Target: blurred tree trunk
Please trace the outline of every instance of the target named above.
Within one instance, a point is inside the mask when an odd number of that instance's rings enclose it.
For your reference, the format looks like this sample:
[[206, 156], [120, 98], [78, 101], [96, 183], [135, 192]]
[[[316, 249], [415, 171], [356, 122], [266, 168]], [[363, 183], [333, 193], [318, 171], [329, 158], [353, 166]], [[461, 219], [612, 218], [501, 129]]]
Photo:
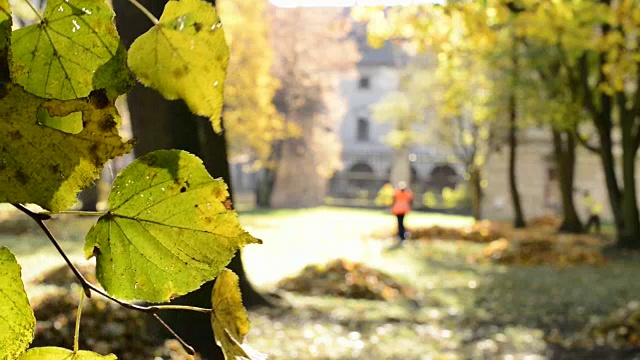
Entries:
[[260, 171], [260, 175], [256, 184], [256, 206], [259, 208], [271, 208], [271, 200], [276, 180], [277, 165], [280, 161], [283, 147], [283, 141], [278, 141], [273, 145], [272, 152], [269, 159], [270, 160], [268, 166], [264, 168]]
[[482, 177], [481, 171], [478, 167], [474, 167], [469, 173], [469, 186], [471, 199], [472, 209], [472, 215], [475, 221], [480, 221], [482, 218], [482, 199], [483, 195], [481, 183]]
[[563, 220], [559, 230], [564, 232], [575, 233], [579, 233], [583, 232], [583, 226], [577, 213], [575, 206], [573, 195], [575, 166], [576, 134], [571, 131], [552, 129], [555, 159], [558, 173], [563, 212]]
[[[133, 133], [137, 140], [135, 151], [137, 157], [158, 149], [182, 149], [201, 157], [206, 168], [213, 177], [221, 177], [230, 186], [230, 175], [226, 149], [226, 141], [223, 134], [215, 134], [208, 119], [193, 115], [183, 101], [168, 101], [152, 89], [137, 85], [127, 96]], [[206, 359], [223, 359], [222, 353], [215, 344], [209, 317], [200, 313], [168, 311], [161, 314], [167, 323]], [[152, 23], [126, 0], [114, 0], [113, 5], [117, 14], [116, 24], [127, 49], [135, 39], [150, 28]], [[247, 280], [239, 252], [228, 265], [240, 278], [240, 285], [245, 306], [250, 307], [270, 304], [262, 295], [257, 292]], [[210, 308], [213, 281], [205, 284], [198, 290], [177, 299], [174, 303]], [[166, 1], [141, 0], [140, 2], [159, 18]]]
[[509, 97], [508, 109], [509, 113], [509, 162], [508, 175], [510, 191], [514, 213], [514, 228], [522, 228], [526, 226], [522, 208], [520, 195], [517, 186], [516, 170], [517, 140], [517, 112], [516, 95], [515, 91], [517, 82], [519, 69], [517, 49], [517, 42], [514, 38], [512, 59], [513, 71], [513, 83]]

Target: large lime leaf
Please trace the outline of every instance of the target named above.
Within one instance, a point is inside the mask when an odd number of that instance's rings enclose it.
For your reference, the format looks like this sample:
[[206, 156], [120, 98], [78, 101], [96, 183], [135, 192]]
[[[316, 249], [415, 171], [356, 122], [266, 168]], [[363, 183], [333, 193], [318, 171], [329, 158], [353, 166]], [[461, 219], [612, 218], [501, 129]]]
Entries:
[[220, 21], [213, 6], [202, 0], [172, 0], [167, 3], [158, 24], [137, 39], [129, 49], [129, 66], [142, 83], [157, 90], [166, 98], [172, 100], [180, 98], [185, 101], [193, 113], [210, 118], [217, 132], [220, 128], [220, 118], [223, 101], [223, 86], [229, 57], [229, 53]]
[[14, 81], [22, 86], [29, 92], [42, 97], [60, 99], [73, 99], [86, 96], [94, 89], [115, 89], [119, 92], [124, 92], [132, 79], [125, 65], [126, 61], [113, 20], [114, 13], [104, 0], [55, 0], [49, 2], [40, 22], [33, 25], [16, 30], [12, 38], [13, 60], [11, 64], [11, 74]]
[[248, 333], [250, 324], [246, 310], [242, 303], [242, 299], [239, 287], [239, 280], [237, 275], [230, 270], [224, 269], [217, 278], [212, 293], [212, 304], [213, 310], [211, 318], [212, 326], [217, 344], [222, 348], [225, 359], [230, 360], [243, 359], [258, 360], [267, 359], [266, 355], [258, 352], [247, 345], [243, 343], [245, 335]]
[[226, 184], [220, 179], [213, 179], [196, 156], [177, 150], [163, 150], [151, 153], [133, 162], [120, 173], [114, 182], [108, 201], [109, 212], [100, 218], [87, 235], [84, 254], [89, 258], [96, 255], [97, 263], [96, 273], [100, 282], [111, 295], [121, 299], [157, 302], [167, 301], [174, 297], [193, 291], [205, 282], [213, 279], [228, 264], [235, 252], [246, 244], [260, 242], [240, 227], [237, 214], [227, 206], [228, 193]]
[[21, 277], [21, 268], [14, 256], [6, 247], [0, 248], [0, 359], [14, 359], [27, 348], [33, 338], [35, 325], [36, 321], [25, 292]]
[[[56, 211], [68, 208], [76, 202], [76, 195], [82, 189], [89, 186], [98, 177], [103, 165], [110, 159], [129, 152], [132, 148], [132, 143], [122, 141], [117, 128], [117, 113], [114, 105], [100, 91], [85, 98], [64, 101], [43, 99], [26, 92], [18, 85], [8, 85], [0, 94], [0, 165], [0, 202], [23, 203], [35, 203], [49, 210]], [[38, 112], [47, 111], [51, 116], [58, 117], [78, 112], [82, 113], [83, 130], [76, 134], [71, 134], [38, 124]]]
[[74, 354], [73, 351], [67, 349], [56, 347], [41, 347], [31, 349], [18, 358], [21, 360], [117, 360], [116, 356], [112, 354], [105, 356], [89, 351], [79, 351]]

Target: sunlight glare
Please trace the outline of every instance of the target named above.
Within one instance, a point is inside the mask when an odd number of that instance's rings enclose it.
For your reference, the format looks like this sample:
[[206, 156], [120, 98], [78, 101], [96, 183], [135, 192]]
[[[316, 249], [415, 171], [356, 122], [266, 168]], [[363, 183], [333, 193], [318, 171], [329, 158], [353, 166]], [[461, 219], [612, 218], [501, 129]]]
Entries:
[[445, 0], [270, 0], [272, 4], [278, 7], [341, 7], [364, 6], [404, 6], [426, 4], [443, 4]]

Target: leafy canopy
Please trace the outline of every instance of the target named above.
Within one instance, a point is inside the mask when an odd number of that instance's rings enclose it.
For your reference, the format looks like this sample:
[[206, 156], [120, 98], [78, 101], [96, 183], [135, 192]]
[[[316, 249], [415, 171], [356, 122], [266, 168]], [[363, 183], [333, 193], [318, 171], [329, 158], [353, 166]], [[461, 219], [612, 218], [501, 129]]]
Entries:
[[210, 118], [216, 131], [221, 130], [220, 119], [223, 102], [223, 88], [229, 56], [222, 25], [214, 7], [203, 0], [171, 0], [166, 5], [158, 24], [137, 39], [130, 47], [128, 63], [131, 69], [142, 83], [155, 89], [168, 99], [183, 99], [193, 113]]
[[115, 180], [108, 202], [109, 210], [88, 233], [84, 252], [88, 258], [95, 256], [97, 260], [97, 277], [108, 292], [121, 299], [161, 302], [197, 289], [203, 283], [212, 279], [227, 265], [237, 250], [247, 244], [259, 242], [240, 227], [235, 211], [227, 208], [226, 201], [229, 196], [226, 185], [221, 179], [213, 179], [207, 172], [200, 159], [184, 151], [169, 150], [155, 152], [139, 158], [122, 171]]

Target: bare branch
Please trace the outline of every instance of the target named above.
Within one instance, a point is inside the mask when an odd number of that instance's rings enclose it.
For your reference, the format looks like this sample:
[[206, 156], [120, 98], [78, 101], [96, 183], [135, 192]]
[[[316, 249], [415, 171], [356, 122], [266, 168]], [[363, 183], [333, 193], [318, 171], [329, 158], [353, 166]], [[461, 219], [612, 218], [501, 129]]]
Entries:
[[33, 219], [45, 234], [57, 250], [80, 283], [86, 296], [90, 298], [93, 291], [125, 308], [150, 314], [156, 318], [183, 346], [189, 354], [193, 355], [196, 352], [165, 323], [157, 316], [157, 312], [163, 310], [187, 310], [210, 314], [214, 310], [196, 307], [179, 305], [165, 305], [143, 306], [119, 300], [110, 295], [105, 291], [90, 283], [80, 272], [77, 268], [70, 260], [59, 244], [55, 237], [44, 222], [52, 217], [47, 213], [37, 213], [32, 211], [21, 204], [14, 204], [12, 205]]

